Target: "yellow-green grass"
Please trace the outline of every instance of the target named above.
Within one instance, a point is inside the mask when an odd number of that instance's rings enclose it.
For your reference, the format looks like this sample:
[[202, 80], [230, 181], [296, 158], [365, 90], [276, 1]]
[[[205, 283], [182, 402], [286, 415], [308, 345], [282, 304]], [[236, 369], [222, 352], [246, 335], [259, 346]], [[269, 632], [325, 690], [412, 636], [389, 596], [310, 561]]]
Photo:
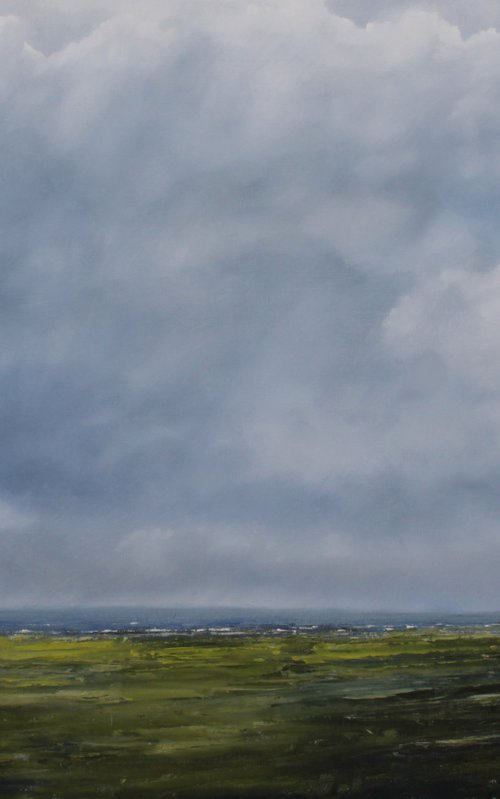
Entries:
[[100, 796], [134, 799], [169, 797], [182, 799], [346, 796], [361, 799], [500, 797], [500, 638], [482, 634], [455, 634], [413, 630], [368, 637], [340, 636], [334, 634], [250, 635], [241, 637], [181, 636], [163, 639], [134, 637], [67, 638], [30, 636], [0, 637], [0, 798], [85, 799]]

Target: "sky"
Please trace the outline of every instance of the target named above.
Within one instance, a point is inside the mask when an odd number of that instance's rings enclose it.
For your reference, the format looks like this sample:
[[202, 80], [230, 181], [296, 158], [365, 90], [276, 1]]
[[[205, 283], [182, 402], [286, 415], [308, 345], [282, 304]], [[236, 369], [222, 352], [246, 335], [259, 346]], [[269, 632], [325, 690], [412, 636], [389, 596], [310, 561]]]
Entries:
[[500, 610], [500, 5], [489, 0], [179, 0], [0, 0], [0, 605], [205, 605], [417, 610]]

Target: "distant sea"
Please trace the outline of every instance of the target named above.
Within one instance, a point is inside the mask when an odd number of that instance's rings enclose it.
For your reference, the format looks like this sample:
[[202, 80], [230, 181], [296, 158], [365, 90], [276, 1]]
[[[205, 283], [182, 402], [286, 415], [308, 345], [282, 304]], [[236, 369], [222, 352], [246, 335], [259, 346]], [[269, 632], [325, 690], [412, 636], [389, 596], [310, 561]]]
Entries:
[[164, 636], [178, 633], [233, 634], [248, 632], [260, 632], [293, 633], [297, 631], [334, 630], [349, 632], [379, 632], [392, 629], [396, 630], [446, 627], [459, 629], [484, 628], [500, 634], [500, 611], [496, 613], [377, 613], [334, 610], [286, 610], [233, 608], [169, 608], [119, 607], [121, 608], [19, 609], [0, 610], [0, 634], [14, 634], [43, 633], [49, 635], [89, 635], [140, 634]]

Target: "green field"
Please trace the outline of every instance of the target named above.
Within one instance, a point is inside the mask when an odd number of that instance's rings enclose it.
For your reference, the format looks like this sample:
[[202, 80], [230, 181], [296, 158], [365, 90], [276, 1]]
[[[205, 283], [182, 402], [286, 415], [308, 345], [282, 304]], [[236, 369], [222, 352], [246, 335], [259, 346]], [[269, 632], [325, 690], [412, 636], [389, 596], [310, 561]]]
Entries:
[[2, 799], [115, 797], [122, 799], [236, 797], [355, 797], [359, 799], [500, 798], [500, 638], [494, 635], [414, 631], [367, 637], [340, 636], [333, 633], [275, 636], [262, 634], [237, 637], [181, 636], [165, 639], [135, 637], [86, 639], [27, 636], [0, 636], [0, 722], [1, 726], [0, 793]]

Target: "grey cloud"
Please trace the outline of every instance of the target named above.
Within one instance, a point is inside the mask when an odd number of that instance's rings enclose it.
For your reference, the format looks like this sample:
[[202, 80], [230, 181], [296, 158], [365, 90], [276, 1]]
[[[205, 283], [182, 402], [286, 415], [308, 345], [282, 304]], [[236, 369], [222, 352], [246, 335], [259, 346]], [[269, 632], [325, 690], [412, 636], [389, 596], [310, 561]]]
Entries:
[[487, 607], [493, 600], [499, 432], [496, 308], [500, 301], [497, 140], [500, 63], [496, 3], [481, 3], [473, 21], [465, 3], [395, 3], [290, 2], [145, 2], [4, 2], [0, 30], [2, 137], [0, 349], [0, 600], [3, 604], [86, 602], [201, 602], [416, 607]]
[[467, 0], [383, 0], [375, 6], [367, 0], [328, 0], [328, 6], [335, 13], [340, 14], [354, 21], [359, 25], [365, 25], [375, 21], [392, 20], [405, 11], [416, 9], [437, 14], [459, 28], [463, 35], [469, 36], [489, 28], [497, 28], [500, 24], [500, 11], [495, 0], [480, 0], [472, 6]]

